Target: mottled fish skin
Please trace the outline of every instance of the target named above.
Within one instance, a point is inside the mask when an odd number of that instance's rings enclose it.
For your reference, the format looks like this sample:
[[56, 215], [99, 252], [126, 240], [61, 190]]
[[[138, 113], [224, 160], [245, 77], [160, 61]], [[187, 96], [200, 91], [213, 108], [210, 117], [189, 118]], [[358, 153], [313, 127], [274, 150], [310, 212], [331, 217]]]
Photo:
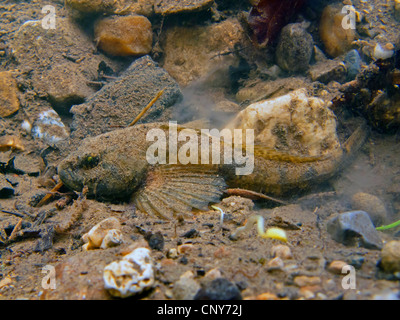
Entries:
[[[328, 179], [336, 173], [342, 162], [347, 149], [343, 147], [338, 148], [329, 155], [322, 158], [305, 158], [293, 156], [255, 146], [254, 155], [254, 171], [249, 175], [235, 175], [234, 164], [230, 166], [222, 165], [207, 166], [201, 165], [150, 165], [146, 159], [146, 149], [155, 142], [146, 140], [146, 134], [151, 129], [162, 128], [168, 138], [168, 124], [162, 123], [152, 123], [139, 125], [106, 133], [95, 137], [83, 140], [81, 146], [60, 163], [58, 170], [59, 175], [62, 181], [67, 187], [79, 191], [86, 185], [89, 191], [88, 195], [100, 199], [110, 200], [115, 199], [125, 199], [133, 195], [142, 202], [137, 205], [144, 211], [149, 212], [153, 210], [155, 214], [165, 217], [172, 217], [177, 211], [186, 210], [191, 207], [203, 209], [209, 201], [217, 202], [226, 186], [224, 180], [230, 188], [241, 188], [274, 195], [283, 195], [294, 189], [299, 190]], [[169, 207], [164, 203], [171, 201]], [[358, 139], [362, 141], [362, 133]], [[178, 150], [183, 143], [178, 144]], [[177, 203], [172, 205], [172, 200]]]

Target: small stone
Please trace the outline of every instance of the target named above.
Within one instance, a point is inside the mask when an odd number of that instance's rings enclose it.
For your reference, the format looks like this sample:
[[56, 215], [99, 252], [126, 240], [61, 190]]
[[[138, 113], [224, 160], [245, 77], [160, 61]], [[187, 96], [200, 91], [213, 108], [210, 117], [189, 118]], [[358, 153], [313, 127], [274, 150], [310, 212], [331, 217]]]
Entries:
[[104, 249], [118, 245], [122, 243], [122, 235], [120, 230], [120, 223], [118, 219], [114, 217], [111, 217], [103, 220], [90, 229], [90, 231], [82, 236], [82, 240], [86, 243], [82, 246], [86, 250], [91, 250], [100, 248]]
[[96, 40], [100, 49], [109, 54], [115, 56], [135, 56], [148, 54], [152, 48], [152, 29], [151, 22], [146, 17], [138, 15], [132, 15], [128, 16], [116, 16], [104, 18], [96, 23], [94, 31]]
[[382, 250], [381, 255], [381, 264], [385, 272], [392, 273], [400, 272], [400, 241], [396, 240], [398, 241], [391, 241], [385, 244]]
[[322, 83], [327, 84], [332, 81], [343, 82], [346, 80], [347, 73], [345, 65], [341, 60], [332, 60], [328, 59], [318, 63], [312, 66], [309, 71], [309, 75], [312, 81], [317, 81]]
[[14, 190], [12, 186], [7, 180], [4, 175], [0, 174], [0, 198], [8, 198], [13, 196], [15, 191]]
[[172, 290], [173, 295], [176, 300], [193, 300], [193, 299], [200, 288], [200, 284], [196, 281], [194, 279], [194, 275], [192, 271], [188, 271], [181, 275], [179, 280], [178, 281], [174, 283], [174, 286]]
[[178, 258], [178, 253], [176, 248], [172, 248], [168, 251], [167, 256], [170, 259], [174, 259]]
[[353, 245], [357, 244], [366, 248], [378, 250], [382, 247], [382, 241], [369, 216], [365, 211], [352, 211], [350, 212], [343, 213], [328, 221], [327, 226], [327, 230], [335, 241], [348, 245]]
[[307, 70], [312, 56], [313, 48], [313, 38], [306, 30], [302, 23], [294, 23], [286, 26], [282, 29], [279, 40], [276, 52], [276, 60], [279, 66], [286, 71], [295, 72], [301, 72]]
[[224, 278], [218, 278], [210, 282], [204, 284], [200, 290], [199, 290], [193, 300], [241, 300], [242, 298], [241, 294], [238, 288], [231, 282]]
[[123, 298], [142, 293], [145, 290], [152, 288], [154, 284], [154, 273], [152, 261], [150, 254], [150, 250], [146, 248], [137, 248], [127, 255], [123, 257], [123, 259], [119, 261], [115, 261], [105, 267], [104, 270], [103, 276], [105, 287], [112, 296]]
[[346, 80], [349, 81], [354, 80], [358, 74], [361, 70], [361, 65], [362, 61], [360, 56], [357, 50], [353, 49], [353, 50], [349, 51], [346, 56], [344, 61], [347, 71], [347, 76]]
[[354, 210], [360, 210], [364, 211], [368, 213], [373, 223], [376, 227], [380, 226], [384, 224], [387, 216], [387, 211], [384, 202], [376, 196], [366, 193], [360, 192], [355, 194], [354, 194], [351, 200], [351, 205]]
[[34, 138], [42, 140], [47, 144], [52, 146], [58, 142], [67, 139], [69, 136], [69, 131], [62, 121], [58, 114], [52, 109], [43, 111], [39, 114], [33, 123], [31, 133]]
[[282, 259], [280, 257], [276, 257], [272, 259], [267, 263], [267, 268], [269, 271], [276, 270], [280, 270], [284, 267], [284, 263]]
[[330, 272], [336, 274], [342, 274], [342, 268], [348, 265], [346, 262], [338, 260], [333, 260], [329, 265], [327, 269]]
[[18, 111], [20, 106], [20, 103], [17, 96], [17, 87], [16, 82], [10, 72], [2, 71], [4, 72], [0, 72], [0, 117], [7, 117], [12, 115]]
[[296, 276], [294, 279], [294, 284], [300, 287], [311, 286], [319, 285], [321, 282], [321, 278], [317, 276]]
[[209, 281], [209, 282], [219, 278], [222, 278], [222, 274], [220, 269], [218, 268], [214, 268], [208, 271], [207, 271], [204, 277], [203, 281]]
[[188, 231], [182, 235], [182, 237], [187, 238], [195, 238], [199, 236], [199, 232], [195, 229], [192, 229]]
[[189, 252], [193, 250], [194, 247], [193, 244], [189, 243], [185, 244], [183, 244], [178, 246], [177, 250], [178, 254], [184, 254]]
[[351, 28], [343, 29], [342, 22], [345, 18], [346, 13], [342, 13], [342, 6], [339, 4], [336, 5], [330, 5], [326, 6], [322, 13], [320, 20], [320, 24], [319, 28], [320, 32], [320, 37], [324, 45], [326, 51], [331, 57], [336, 57], [348, 51], [356, 37], [355, 29]]
[[272, 256], [274, 257], [278, 257], [282, 259], [292, 259], [293, 257], [291, 250], [287, 245], [276, 245], [272, 247], [271, 252]]
[[162, 251], [164, 247], [164, 238], [160, 231], [153, 233], [155, 234], [151, 233], [147, 236], [145, 236], [145, 238], [149, 245], [151, 249], [155, 250]]
[[182, 0], [178, 1], [174, 0], [157, 0], [154, 5], [155, 13], [157, 14], [166, 15], [179, 13], [204, 10], [210, 8], [214, 2], [214, 0]]

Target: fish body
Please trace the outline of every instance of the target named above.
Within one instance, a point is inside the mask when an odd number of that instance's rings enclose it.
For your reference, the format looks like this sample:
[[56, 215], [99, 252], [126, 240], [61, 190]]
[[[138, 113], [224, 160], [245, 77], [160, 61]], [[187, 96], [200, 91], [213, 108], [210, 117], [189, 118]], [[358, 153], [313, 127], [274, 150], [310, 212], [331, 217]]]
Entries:
[[[170, 141], [165, 144], [160, 143], [154, 155], [160, 159], [165, 155], [164, 163], [154, 163], [154, 158], [149, 158], [149, 150], [155, 146], [157, 139], [148, 137], [148, 132], [164, 132], [165, 138], [170, 138], [170, 124], [162, 123], [149, 123], [112, 131], [98, 136], [84, 139], [79, 147], [58, 165], [58, 171], [61, 181], [69, 188], [80, 191], [85, 185], [88, 189], [88, 195], [99, 199], [112, 200], [132, 197], [139, 209], [155, 216], [171, 218], [178, 213], [189, 212], [194, 208], [206, 210], [210, 202], [219, 202], [221, 196], [226, 188], [242, 188], [281, 196], [292, 189], [303, 188], [331, 177], [335, 173], [343, 159], [345, 148], [339, 148], [327, 157], [295, 157], [255, 145], [251, 152], [240, 151], [255, 162], [250, 174], [238, 175], [236, 169], [243, 166], [243, 160], [239, 165], [234, 157], [232, 163], [213, 162], [211, 158], [215, 148], [221, 153], [221, 161], [229, 141], [220, 138], [214, 145], [211, 138], [202, 139], [203, 133], [198, 130], [191, 130], [197, 134], [197, 163], [182, 163], [181, 158], [175, 159], [170, 152], [172, 145]], [[188, 154], [187, 141], [177, 141], [174, 151]], [[202, 158], [207, 148], [211, 160], [206, 164]], [[233, 145], [228, 151], [234, 153], [238, 146]], [[186, 128], [179, 126], [177, 132], [182, 133]], [[205, 140], [208, 146], [204, 149]]]

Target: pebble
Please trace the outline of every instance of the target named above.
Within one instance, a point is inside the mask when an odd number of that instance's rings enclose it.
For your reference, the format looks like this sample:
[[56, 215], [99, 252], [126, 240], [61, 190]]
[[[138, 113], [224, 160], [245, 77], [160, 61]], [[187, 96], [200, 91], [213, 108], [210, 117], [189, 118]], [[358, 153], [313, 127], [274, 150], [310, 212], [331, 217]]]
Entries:
[[236, 286], [228, 280], [224, 278], [218, 278], [210, 282], [206, 282], [197, 293], [193, 300], [241, 300], [242, 298], [240, 291]]
[[205, 276], [204, 274], [203, 282], [210, 282], [216, 279], [221, 278], [222, 278], [222, 273], [220, 269], [218, 268], [214, 268], [206, 272]]
[[396, 273], [400, 272], [400, 241], [396, 240], [389, 242], [385, 244], [381, 252], [381, 264], [383, 268], [384, 271], [390, 273]]
[[83, 249], [88, 250], [98, 249], [99, 248], [104, 249], [115, 246], [119, 245], [123, 242], [122, 238], [122, 234], [120, 230], [120, 223], [118, 219], [114, 217], [112, 217], [103, 220], [97, 224], [87, 233], [82, 236], [82, 240], [86, 243], [83, 245]]
[[41, 112], [38, 116], [33, 123], [32, 127], [31, 134], [34, 138], [43, 140], [47, 144], [52, 146], [56, 144], [60, 141], [67, 139], [69, 136], [69, 131], [62, 121], [58, 114], [53, 109], [49, 109]]
[[336, 57], [346, 52], [350, 49], [352, 42], [356, 39], [356, 34], [355, 30], [351, 28], [345, 29], [342, 26], [342, 21], [345, 17], [345, 13], [342, 13], [342, 6], [338, 4], [339, 5], [330, 5], [326, 6], [322, 13], [319, 29], [320, 31], [320, 37], [324, 45], [326, 51], [331, 57]]
[[336, 81], [341, 83], [345, 82], [347, 75], [346, 67], [344, 63], [339, 59], [332, 60], [328, 59], [327, 60], [317, 63], [311, 67], [308, 74], [313, 82], [316, 81], [326, 84], [332, 81]]
[[177, 248], [178, 255], [179, 254], [184, 254], [189, 252], [193, 250], [194, 248], [193, 244], [189, 243], [184, 243], [186, 244], [179, 245]]
[[362, 59], [361, 58], [357, 50], [353, 49], [347, 53], [344, 60], [347, 71], [347, 76], [346, 80], [349, 81], [354, 80], [358, 74], [361, 70]]
[[279, 270], [283, 269], [284, 265], [284, 264], [283, 260], [279, 257], [276, 257], [267, 262], [267, 269], [270, 271], [275, 270]]
[[18, 111], [20, 106], [20, 103], [17, 96], [17, 87], [16, 82], [11, 73], [6, 71], [2, 71], [4, 72], [0, 72], [0, 117], [7, 117], [12, 115]]
[[272, 247], [271, 252], [272, 257], [278, 257], [282, 259], [292, 259], [293, 257], [291, 250], [287, 245], [276, 245]]
[[385, 48], [387, 47], [383, 47], [378, 43], [377, 43], [374, 48], [373, 51], [373, 58], [378, 59], [383, 59], [383, 60], [391, 58], [394, 54], [394, 46], [392, 45], [393, 46], [389, 49]]
[[350, 212], [342, 213], [328, 221], [327, 226], [327, 230], [335, 241], [348, 245], [353, 245], [357, 244], [366, 248], [379, 250], [382, 246], [382, 241], [378, 232], [375, 228], [368, 214], [363, 211], [352, 211]]
[[14, 195], [15, 191], [11, 184], [8, 181], [2, 173], [0, 176], [0, 198], [8, 198]]
[[167, 254], [167, 257], [170, 259], [174, 259], [178, 258], [178, 252], [176, 248], [173, 248], [169, 249], [169, 250]]
[[387, 217], [387, 211], [384, 203], [381, 199], [376, 196], [366, 193], [361, 192], [354, 194], [351, 200], [352, 209], [364, 211], [368, 213], [373, 223], [376, 227], [380, 226], [384, 224]]
[[178, 1], [174, 0], [157, 0], [154, 5], [154, 9], [156, 14], [166, 15], [180, 13], [195, 11], [199, 11], [207, 9], [211, 7], [215, 0], [182, 0]]
[[346, 262], [338, 260], [335, 260], [331, 262], [327, 268], [328, 271], [332, 273], [340, 275], [342, 272], [343, 267], [348, 265]]
[[296, 276], [293, 281], [295, 285], [299, 286], [297, 287], [302, 287], [319, 285], [321, 282], [321, 278], [317, 276]]
[[196, 294], [200, 289], [200, 284], [194, 279], [194, 275], [192, 271], [189, 270], [180, 276], [179, 280], [174, 283], [174, 288], [173, 286], [172, 292], [174, 299], [179, 300], [193, 300]]
[[145, 236], [145, 238], [148, 243], [150, 248], [154, 250], [162, 251], [164, 247], [164, 238], [161, 232], [157, 231], [159, 232], [153, 233], [155, 234], [151, 233], [150, 234]]
[[124, 298], [142, 293], [144, 291], [153, 287], [154, 283], [154, 273], [151, 255], [150, 254], [150, 250], [146, 248], [137, 248], [127, 255], [123, 257], [123, 259], [119, 261], [115, 261], [106, 266], [104, 269], [103, 277], [105, 289], [107, 289], [110, 294], [116, 297]]
[[115, 56], [135, 56], [148, 54], [152, 49], [152, 39], [153, 39], [151, 22], [146, 17], [138, 15], [131, 15], [129, 16], [116, 16], [104, 18], [96, 23], [94, 29], [95, 38], [99, 48], [108, 54]]
[[301, 72], [307, 70], [313, 53], [313, 38], [306, 30], [303, 23], [293, 23], [295, 24], [290, 24], [284, 27], [281, 32], [276, 52], [276, 60], [279, 66], [283, 69], [290, 72]]

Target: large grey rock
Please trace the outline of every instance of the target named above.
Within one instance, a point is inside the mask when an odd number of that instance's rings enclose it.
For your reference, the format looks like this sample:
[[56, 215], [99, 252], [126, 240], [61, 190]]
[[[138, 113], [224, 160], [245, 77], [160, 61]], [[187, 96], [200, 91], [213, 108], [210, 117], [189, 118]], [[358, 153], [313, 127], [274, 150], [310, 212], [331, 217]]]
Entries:
[[327, 230], [335, 241], [348, 245], [359, 245], [369, 249], [375, 249], [380, 250], [382, 246], [382, 241], [369, 216], [365, 211], [352, 211], [350, 212], [343, 213], [328, 221], [327, 226]]
[[182, 96], [179, 86], [165, 70], [161, 68], [148, 56], [143, 57], [134, 61], [128, 69], [118, 78], [114, 81], [106, 85], [100, 90], [90, 97], [88, 101], [82, 104], [73, 106], [70, 111], [74, 114], [74, 118], [71, 128], [71, 139], [82, 139], [88, 136], [94, 136], [120, 128], [128, 126], [151, 100], [156, 96], [159, 91], [165, 88], [163, 95], [158, 100], [147, 112], [140, 121], [144, 122], [165, 121], [169, 120], [170, 114], [168, 108], [177, 102]]

